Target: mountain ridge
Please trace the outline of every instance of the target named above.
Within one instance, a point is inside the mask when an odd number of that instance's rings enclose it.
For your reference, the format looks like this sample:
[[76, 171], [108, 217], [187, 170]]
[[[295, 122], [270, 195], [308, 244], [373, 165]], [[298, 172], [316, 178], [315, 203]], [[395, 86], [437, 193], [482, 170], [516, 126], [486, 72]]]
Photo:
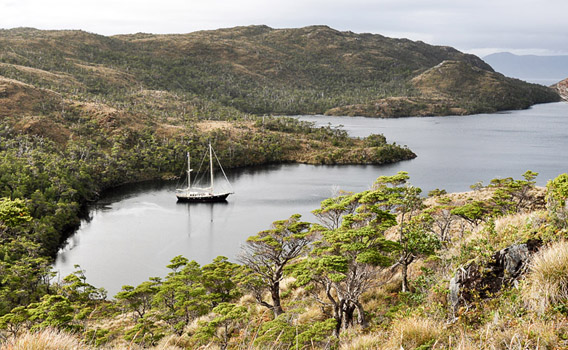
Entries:
[[[247, 26], [180, 34], [149, 34], [145, 33], [105, 36], [76, 30], [60, 31], [45, 31], [28, 28], [0, 30], [0, 75], [68, 94], [78, 91], [90, 95], [102, 95], [114, 102], [124, 103], [122, 93], [137, 89], [160, 90], [179, 93], [190, 99], [212, 100], [247, 113], [260, 114], [332, 114], [352, 106], [373, 106], [379, 101], [391, 101], [391, 98], [430, 101], [412, 82], [413, 78], [445, 61], [458, 61], [497, 75], [488, 64], [476, 56], [462, 53], [451, 47], [429, 45], [419, 41], [388, 38], [377, 34], [342, 32], [323, 25], [289, 29], [274, 29], [267, 26]], [[468, 104], [451, 96], [434, 104], [443, 103], [444, 109], [427, 107], [425, 112], [405, 115], [443, 115], [457, 111], [463, 114], [498, 111], [504, 107], [474, 100], [476, 93]], [[551, 90], [515, 82], [514, 84], [538, 93], [539, 98], [530, 98], [506, 108], [524, 108], [532, 104], [557, 100], [558, 96]], [[22, 72], [22, 67], [44, 71], [43, 80], [50, 73], [54, 81], [39, 81], [31, 71]], [[370, 116], [391, 116], [378, 113]], [[63, 76], [68, 79], [54, 79]]]

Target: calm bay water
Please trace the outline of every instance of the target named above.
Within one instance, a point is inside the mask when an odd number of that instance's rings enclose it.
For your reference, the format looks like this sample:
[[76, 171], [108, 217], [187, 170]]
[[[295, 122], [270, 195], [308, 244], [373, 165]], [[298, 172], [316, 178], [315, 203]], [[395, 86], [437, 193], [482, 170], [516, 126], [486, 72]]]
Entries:
[[488, 182], [492, 177], [519, 177], [528, 169], [541, 173], [536, 182], [542, 186], [549, 179], [568, 171], [568, 103], [540, 104], [528, 110], [494, 114], [429, 118], [379, 119], [344, 117], [305, 116], [300, 118], [322, 125], [342, 125], [353, 136], [361, 137], [373, 133], [383, 133], [389, 141], [408, 146], [418, 155], [417, 159], [384, 166], [314, 166], [295, 164], [239, 169], [227, 172], [235, 192], [226, 203], [201, 203], [197, 204], [177, 203], [174, 193], [177, 183], [148, 183], [125, 186], [109, 193], [92, 208], [90, 221], [85, 220], [76, 234], [71, 237], [66, 247], [58, 255], [55, 266], [62, 277], [73, 271], [76, 263], [86, 270], [88, 282], [98, 287], [105, 287], [112, 296], [125, 284], [136, 285], [153, 276], [164, 276], [167, 272], [166, 265], [175, 255], [181, 255], [205, 265], [218, 255], [228, 256], [233, 262], [246, 238], [268, 228], [273, 221], [286, 218], [295, 213], [303, 214], [305, 220], [313, 221], [310, 211], [318, 207], [321, 200], [329, 197], [339, 189], [356, 192], [367, 189], [379, 175], [392, 175], [401, 170], [409, 172], [412, 184], [421, 188], [426, 192], [435, 188], [443, 188], [450, 192], [467, 191], [470, 185], [478, 181]]

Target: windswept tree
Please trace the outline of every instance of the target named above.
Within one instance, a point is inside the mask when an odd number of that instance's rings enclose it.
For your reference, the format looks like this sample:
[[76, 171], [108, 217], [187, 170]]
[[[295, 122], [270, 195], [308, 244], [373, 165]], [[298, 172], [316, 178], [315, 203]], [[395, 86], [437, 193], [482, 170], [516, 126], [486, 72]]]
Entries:
[[[272, 229], [261, 231], [256, 235], [248, 238], [239, 259], [248, 270], [243, 280], [243, 285], [252, 292], [257, 301], [262, 305], [272, 310], [276, 316], [283, 313], [280, 294], [280, 283], [284, 276], [284, 269], [291, 261], [304, 253], [311, 241], [309, 235], [310, 223], [300, 221], [301, 215], [296, 214], [285, 220], [275, 221], [272, 225]], [[264, 300], [263, 295], [267, 290], [271, 293], [271, 303]]]
[[248, 316], [246, 307], [224, 302], [222, 302], [212, 310], [213, 319], [206, 321], [201, 321], [195, 333], [192, 337], [194, 339], [199, 343], [206, 344], [213, 342], [219, 345], [220, 349], [224, 350], [228, 348], [232, 338], [237, 336], [247, 323]]
[[428, 209], [424, 211], [425, 215], [424, 219], [430, 221], [431, 225], [432, 232], [437, 235], [442, 244], [446, 244], [450, 239], [449, 235], [451, 226], [457, 218], [451, 211], [456, 207], [451, 204], [449, 199], [445, 198], [440, 198], [437, 205]]
[[160, 285], [158, 290], [153, 297], [153, 306], [157, 306], [161, 309], [159, 317], [170, 326], [173, 331], [180, 335], [182, 334], [185, 327], [196, 318], [205, 314], [211, 309], [210, 304], [206, 297], [206, 289], [202, 283], [202, 270], [198, 263], [181, 256], [176, 256], [171, 260], [171, 264], [166, 265], [171, 271]]
[[408, 270], [409, 266], [420, 257], [429, 256], [435, 253], [441, 247], [441, 243], [437, 235], [431, 231], [430, 223], [421, 216], [415, 216], [402, 225], [399, 238], [399, 263], [402, 268], [402, 292], [409, 292]]
[[[344, 222], [341, 228], [334, 230], [329, 230], [320, 225], [321, 240], [314, 242], [314, 248], [306, 259], [301, 260], [294, 269], [298, 284], [306, 286], [306, 289], [311, 291], [316, 300], [325, 307], [329, 307], [332, 311], [331, 317], [335, 320], [335, 335], [354, 324], [355, 311], [357, 311], [357, 323], [364, 327], [367, 325], [364, 308], [360, 300], [361, 295], [366, 291], [377, 285], [377, 273], [383, 268], [392, 265], [392, 260], [388, 255], [397, 248], [396, 243], [385, 239], [383, 232], [368, 226], [360, 228], [351, 228]], [[321, 292], [325, 297], [321, 298]]]
[[161, 282], [159, 278], [152, 278], [148, 281], [146, 281], [135, 287], [128, 285], [123, 286], [122, 289], [115, 297], [118, 301], [127, 311], [131, 312], [135, 321], [144, 318], [147, 312], [152, 309], [152, 301], [154, 296], [158, 291]]
[[[385, 238], [385, 232], [397, 224], [396, 210], [403, 192], [400, 187], [408, 178], [405, 172], [393, 176], [379, 178], [373, 189], [340, 199], [345, 203], [349, 203], [349, 209], [338, 208], [345, 214], [337, 222], [341, 222], [341, 226], [324, 224], [313, 228], [319, 236], [307, 258], [299, 262], [294, 270], [299, 284], [314, 292], [314, 297], [324, 306], [330, 308], [336, 325], [335, 334], [353, 325], [357, 315], [357, 323], [364, 327], [367, 323], [363, 306], [360, 300], [361, 295], [378, 284], [377, 277], [379, 273], [394, 263], [400, 244]], [[321, 208], [326, 208], [336, 204], [324, 201]], [[321, 298], [322, 293], [325, 297]]]
[[535, 183], [536, 183], [535, 179], [538, 175], [538, 173], [528, 170], [523, 175], [524, 180], [516, 180], [510, 177], [502, 179], [493, 179], [488, 187], [496, 189], [492, 198], [495, 215], [505, 215], [511, 213], [516, 213], [529, 208], [537, 201], [534, 194]]
[[452, 209], [451, 213], [465, 220], [475, 227], [488, 218], [491, 210], [489, 206], [486, 202], [480, 201], [472, 201], [474, 202], [467, 203], [462, 206]]
[[547, 182], [546, 207], [552, 222], [557, 228], [562, 229], [568, 228], [568, 174], [564, 173], [556, 177], [556, 178]]
[[397, 175], [389, 177], [383, 176], [378, 178], [374, 185], [377, 192], [389, 194], [389, 198], [386, 202], [390, 207], [392, 212], [397, 213], [398, 227], [399, 258], [398, 262], [402, 269], [402, 291], [405, 292], [409, 291], [408, 275], [408, 267], [419, 255], [432, 253], [438, 248], [439, 240], [425, 228], [429, 226], [429, 220], [422, 220], [417, 216], [424, 207], [422, 198], [420, 196], [422, 190], [407, 183], [409, 176], [404, 172], [399, 172]]
[[329, 229], [336, 229], [340, 227], [344, 215], [353, 214], [360, 204], [358, 201], [361, 195], [344, 194], [335, 197], [326, 199], [321, 202], [320, 208], [312, 211], [314, 215], [323, 225]]

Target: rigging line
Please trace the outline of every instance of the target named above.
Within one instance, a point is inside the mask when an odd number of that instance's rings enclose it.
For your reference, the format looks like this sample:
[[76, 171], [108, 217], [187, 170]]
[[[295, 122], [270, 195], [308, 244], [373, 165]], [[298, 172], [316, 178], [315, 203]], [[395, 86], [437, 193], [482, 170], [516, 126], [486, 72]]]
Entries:
[[225, 179], [229, 185], [230, 187], [230, 191], [233, 192], [234, 192], [234, 190], [226, 175], [222, 166], [218, 158], [214, 149], [212, 149], [212, 151], [219, 166]]
[[[184, 176], [188, 175], [187, 174], [187, 169], [185, 166], [180, 172], [179, 176], [178, 177], [176, 187], [181, 187], [183, 182]], [[186, 152], [184, 152], [184, 157], [186, 154]]]
[[198, 169], [196, 173], [196, 177], [195, 182], [197, 184], [201, 184], [204, 176], [205, 174], [205, 170], [202, 174], [201, 171], [201, 169], [205, 161], [206, 155], [207, 157], [207, 152], [204, 152], [203, 155], [201, 162]]

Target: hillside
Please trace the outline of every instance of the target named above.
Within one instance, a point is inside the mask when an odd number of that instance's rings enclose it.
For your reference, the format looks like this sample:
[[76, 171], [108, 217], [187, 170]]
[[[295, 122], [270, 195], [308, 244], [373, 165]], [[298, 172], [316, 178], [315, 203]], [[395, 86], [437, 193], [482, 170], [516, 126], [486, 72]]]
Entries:
[[[85, 271], [79, 269], [59, 283], [51, 285], [49, 292], [38, 302], [17, 308], [0, 317], [0, 349], [86, 350], [155, 349], [305, 349], [382, 350], [405, 349], [567, 349], [568, 258], [567, 223], [568, 175], [562, 174], [542, 188], [534, 186], [537, 173], [527, 171], [520, 180], [509, 178], [492, 180], [488, 186], [475, 185], [470, 192], [448, 194], [440, 189], [423, 198], [420, 189], [409, 185], [407, 173], [379, 177], [370, 189], [360, 193], [344, 193], [325, 200], [313, 212], [316, 223], [303, 222], [298, 214], [280, 221], [246, 240], [238, 264], [220, 256], [203, 266], [182, 256], [173, 257], [167, 267], [170, 272], [164, 278], [152, 278], [136, 286], [124, 286], [114, 299], [107, 301], [105, 292], [88, 283]], [[2, 211], [3, 219], [25, 220], [26, 213]]]
[[[387, 142], [384, 136], [376, 135], [356, 140], [339, 128], [321, 127], [292, 118], [279, 118], [248, 114], [202, 92], [176, 87], [183, 81], [200, 88], [215, 87], [225, 75], [217, 76], [219, 71], [212, 62], [202, 64], [194, 57], [189, 65], [173, 46], [153, 51], [151, 45], [132, 43], [128, 40], [100, 36], [78, 31], [42, 31], [23, 28], [0, 32], [0, 276], [0, 317], [17, 306], [36, 302], [49, 291], [51, 263], [62, 243], [77, 228], [89, 202], [96, 200], [102, 191], [122, 184], [146, 180], [173, 179], [183, 174], [188, 150], [196, 159], [210, 141], [225, 168], [288, 162], [316, 164], [377, 164], [390, 163], [417, 157], [410, 149]], [[5, 214], [17, 212], [16, 224], [6, 221]], [[169, 81], [171, 77], [193, 75], [193, 80]]]
[[[410, 149], [389, 143], [382, 134], [354, 140], [342, 128], [320, 127], [293, 118], [262, 115], [276, 113], [364, 113], [371, 116], [445, 115], [518, 108], [559, 99], [552, 89], [505, 78], [478, 58], [449, 48], [373, 35], [337, 31], [323, 26], [280, 30], [259, 26], [175, 35], [142, 34], [108, 37], [77, 31], [43, 31], [27, 28], [0, 31], [0, 349], [85, 349], [158, 348], [162, 349], [233, 348], [285, 349], [294, 348], [453, 348], [458, 340], [468, 348], [492, 348], [518, 340], [528, 347], [566, 348], [566, 295], [538, 307], [522, 307], [548, 293], [532, 289], [536, 282], [520, 291], [507, 287], [500, 291], [479, 289], [480, 300], [467, 300], [461, 309], [450, 300], [454, 294], [463, 299], [472, 295], [447, 290], [447, 282], [460, 267], [476, 272], [470, 263], [489, 264], [494, 250], [535, 239], [551, 245], [566, 235], [567, 175], [561, 175], [547, 190], [547, 208], [543, 207], [543, 190], [534, 188], [535, 172], [524, 173], [525, 180], [497, 179], [479, 192], [439, 197], [425, 204], [418, 188], [408, 186], [406, 173], [378, 178], [373, 188], [361, 193], [341, 193], [313, 211], [320, 224], [302, 223], [297, 215], [278, 222], [248, 241], [250, 260], [237, 265], [220, 256], [204, 267], [183, 257], [172, 257], [169, 275], [124, 288], [113, 300], [107, 300], [106, 292], [89, 284], [81, 268], [57, 282], [53, 280], [53, 256], [85, 215], [86, 204], [97, 199], [101, 191], [126, 183], [151, 179], [173, 179], [184, 172], [187, 149], [196, 159], [210, 141], [226, 168], [285, 162], [320, 164], [384, 164], [417, 157]], [[526, 330], [545, 330], [546, 340]], [[499, 275], [489, 287], [504, 285]], [[486, 338], [496, 331], [500, 332], [496, 342]]]
[[560, 96], [561, 96], [563, 100], [568, 101], [568, 79], [564, 79], [563, 81], [559, 82], [553, 86], [558, 92]]
[[496, 71], [508, 76], [523, 80], [548, 86], [553, 84], [563, 79], [568, 76], [568, 56], [564, 55], [554, 56], [517, 55], [507, 52], [501, 52], [484, 56], [483, 60], [490, 64]]
[[[392, 115], [387, 112], [363, 113], [370, 116], [399, 116], [396, 110], [399, 99], [407, 99], [428, 105], [419, 112], [408, 115], [445, 115], [454, 108], [462, 114], [524, 108], [535, 103], [555, 101], [559, 97], [546, 88], [497, 76], [491, 67], [476, 56], [464, 54], [450, 47], [435, 46], [403, 39], [392, 39], [379, 35], [342, 32], [321, 25], [296, 29], [274, 29], [264, 26], [250, 26], [178, 35], [137, 34], [108, 37], [77, 31], [41, 31], [25, 28], [0, 31], [0, 75], [69, 95], [102, 96], [110, 105], [131, 105], [131, 95], [140, 90], [168, 91], [188, 99], [210, 101], [248, 113], [263, 114], [353, 114], [359, 110], [374, 110], [377, 104], [387, 105], [384, 110], [395, 110]], [[445, 61], [460, 61], [468, 67], [486, 72], [487, 83], [484, 89], [506, 90], [513, 102], [505, 105], [478, 99], [477, 81], [462, 70], [452, 71], [440, 78], [468, 84], [471, 90], [466, 104], [456, 91], [448, 91], [443, 101], [434, 100], [413, 83], [413, 79]], [[530, 92], [531, 97], [523, 97], [526, 91]]]

